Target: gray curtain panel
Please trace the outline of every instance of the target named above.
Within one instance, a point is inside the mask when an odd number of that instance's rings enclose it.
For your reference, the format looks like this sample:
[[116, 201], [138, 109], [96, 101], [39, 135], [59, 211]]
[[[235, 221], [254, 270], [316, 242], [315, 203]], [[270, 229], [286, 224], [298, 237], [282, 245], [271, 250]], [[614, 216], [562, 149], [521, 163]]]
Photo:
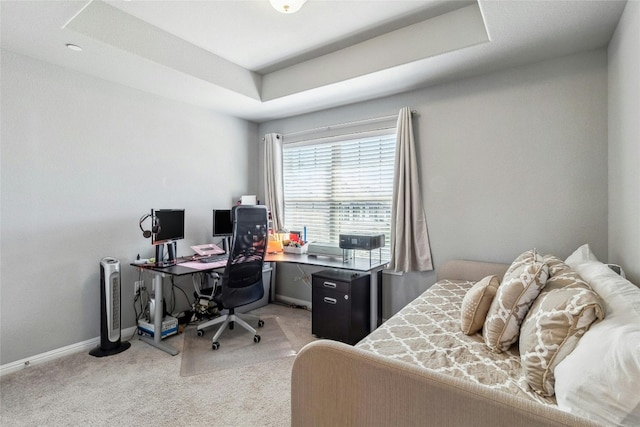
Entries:
[[400, 110], [397, 123], [397, 134], [394, 181], [394, 189], [392, 199], [391, 238], [391, 258], [388, 268], [396, 271], [428, 271], [433, 270], [432, 261], [425, 214], [421, 194], [412, 123], [412, 114], [410, 108], [406, 107]]
[[282, 135], [274, 133], [265, 135], [264, 164], [265, 204], [271, 213], [272, 225], [274, 231], [280, 230], [284, 225], [284, 199], [282, 147]]

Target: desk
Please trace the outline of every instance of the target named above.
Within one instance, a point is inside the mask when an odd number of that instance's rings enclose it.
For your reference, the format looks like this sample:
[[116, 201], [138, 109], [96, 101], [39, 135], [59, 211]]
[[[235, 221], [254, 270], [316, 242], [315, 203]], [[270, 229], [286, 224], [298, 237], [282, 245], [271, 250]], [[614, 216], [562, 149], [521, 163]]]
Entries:
[[[272, 262], [276, 263], [281, 262], [294, 263], [356, 271], [370, 273], [370, 309], [370, 325], [371, 331], [375, 330], [378, 325], [378, 289], [380, 285], [378, 282], [378, 273], [383, 270], [386, 265], [389, 261], [375, 261], [363, 258], [354, 258], [350, 259], [345, 262], [340, 258], [336, 258], [303, 254], [283, 253], [267, 254], [265, 258], [265, 262]], [[275, 285], [271, 288], [272, 300], [275, 293]]]
[[152, 288], [154, 292], [155, 303], [154, 320], [154, 337], [142, 336], [138, 337], [142, 340], [155, 347], [168, 353], [173, 356], [177, 355], [180, 352], [169, 345], [162, 342], [162, 325], [164, 301], [163, 292], [163, 278], [169, 276], [182, 276], [211, 271], [220, 268], [218, 265], [203, 269], [197, 269], [191, 268], [178, 264], [168, 267], [157, 267], [151, 264], [131, 264], [132, 266], [150, 271], [153, 275], [152, 284]]
[[[370, 322], [371, 332], [377, 328], [378, 310], [378, 273], [383, 270], [388, 261], [372, 261], [362, 258], [354, 258], [344, 262], [339, 258], [335, 258], [320, 256], [310, 256], [306, 254], [276, 253], [278, 254], [266, 254], [265, 262], [279, 263], [280, 262], [295, 263], [370, 273], [370, 305], [371, 309]], [[132, 266], [149, 271], [153, 274], [152, 285], [155, 297], [154, 326], [154, 337], [142, 336], [138, 337], [151, 345], [172, 355], [177, 355], [178, 351], [169, 345], [162, 342], [162, 334], [156, 332], [162, 330], [163, 306], [163, 278], [170, 276], [182, 276], [206, 272], [221, 268], [220, 265], [202, 269], [195, 269], [179, 264], [168, 267], [159, 267], [149, 264], [132, 264]], [[275, 286], [271, 286], [271, 301], [275, 292]], [[192, 258], [179, 260], [179, 262], [188, 261]]]

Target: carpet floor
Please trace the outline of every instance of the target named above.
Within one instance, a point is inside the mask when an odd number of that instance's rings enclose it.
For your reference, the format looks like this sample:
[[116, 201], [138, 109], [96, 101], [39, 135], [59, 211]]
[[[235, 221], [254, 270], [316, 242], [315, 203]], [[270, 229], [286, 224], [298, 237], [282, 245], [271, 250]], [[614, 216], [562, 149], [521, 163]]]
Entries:
[[[264, 317], [265, 325], [273, 324], [280, 329], [292, 351], [270, 360], [261, 357], [221, 369], [215, 369], [186, 376], [181, 375], [186, 334], [195, 332], [195, 328], [188, 328], [184, 333], [167, 338], [167, 343], [181, 351], [179, 355], [171, 356], [135, 338], [130, 349], [115, 356], [96, 358], [87, 353], [78, 353], [3, 376], [0, 380], [0, 425], [23, 426], [71, 426], [80, 425], [101, 426], [124, 425], [184, 426], [199, 425], [224, 426], [290, 426], [290, 374], [295, 352], [315, 339], [311, 334], [311, 312], [270, 303], [250, 313]], [[202, 355], [210, 358], [209, 366], [214, 366], [215, 351], [210, 350], [210, 338], [215, 327], [203, 337], [196, 338], [208, 343], [209, 351]], [[266, 333], [260, 343], [249, 346], [247, 352], [265, 344]], [[220, 339], [221, 351], [225, 344], [226, 331]]]
[[261, 340], [257, 345], [254, 341], [254, 334], [237, 325], [231, 330], [228, 326], [219, 339], [220, 347], [216, 350], [212, 351], [212, 337], [221, 325], [214, 325], [205, 330], [204, 336], [197, 336], [195, 325], [188, 327], [184, 333], [184, 341], [182, 353], [181, 376], [188, 376], [251, 365], [273, 360], [294, 356], [296, 353], [279, 323], [283, 321], [285, 328], [289, 319], [281, 319], [276, 316], [260, 316], [264, 323], [264, 327], [258, 327], [257, 320], [248, 323], [255, 328]]

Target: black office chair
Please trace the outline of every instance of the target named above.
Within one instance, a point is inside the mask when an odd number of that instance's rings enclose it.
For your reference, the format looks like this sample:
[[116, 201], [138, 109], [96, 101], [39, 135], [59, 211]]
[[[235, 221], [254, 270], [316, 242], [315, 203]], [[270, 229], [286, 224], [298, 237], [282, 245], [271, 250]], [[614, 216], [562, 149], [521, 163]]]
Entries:
[[[236, 308], [260, 300], [264, 295], [264, 290], [262, 276], [263, 265], [268, 239], [268, 215], [266, 207], [257, 205], [239, 205], [232, 208], [233, 228], [228, 261], [222, 276], [217, 275], [216, 285], [210, 297], [217, 305], [220, 310], [228, 310], [228, 313], [197, 326], [197, 335], [202, 337], [204, 328], [222, 323], [212, 339], [212, 349], [217, 350], [220, 346], [218, 339], [229, 324], [232, 329], [235, 322], [254, 334], [253, 338], [256, 343], [260, 342], [260, 338], [255, 329], [235, 313]], [[258, 326], [262, 327], [265, 323], [258, 318]], [[198, 296], [207, 298], [207, 291]]]

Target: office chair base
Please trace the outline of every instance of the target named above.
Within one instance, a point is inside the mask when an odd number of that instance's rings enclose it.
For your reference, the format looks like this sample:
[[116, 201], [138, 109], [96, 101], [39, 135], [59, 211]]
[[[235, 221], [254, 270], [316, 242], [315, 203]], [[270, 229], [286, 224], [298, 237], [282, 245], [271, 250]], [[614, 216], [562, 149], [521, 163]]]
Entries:
[[[238, 315], [234, 313], [223, 315], [210, 321], [201, 324], [197, 326], [197, 336], [204, 336], [204, 328], [218, 324], [222, 324], [212, 339], [212, 349], [217, 350], [220, 346], [218, 339], [227, 327], [236, 323], [248, 331], [254, 334], [253, 338], [255, 343], [259, 343], [261, 339], [260, 335], [258, 335], [256, 330]], [[264, 322], [260, 318], [258, 321], [258, 327], [264, 326]], [[251, 318], [256, 316], [247, 316]]]

